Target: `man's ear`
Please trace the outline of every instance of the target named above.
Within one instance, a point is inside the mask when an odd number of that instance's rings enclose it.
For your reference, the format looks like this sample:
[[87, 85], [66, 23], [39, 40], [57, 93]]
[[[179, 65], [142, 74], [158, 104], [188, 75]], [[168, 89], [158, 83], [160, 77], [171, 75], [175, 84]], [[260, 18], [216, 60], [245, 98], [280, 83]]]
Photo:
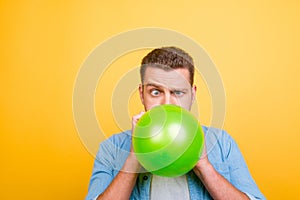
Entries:
[[197, 86], [195, 85], [193, 86], [192, 87], [192, 102], [193, 104], [196, 98]]
[[144, 102], [143, 89], [143, 85], [141, 84], [139, 84], [139, 93], [141, 102], [144, 106]]

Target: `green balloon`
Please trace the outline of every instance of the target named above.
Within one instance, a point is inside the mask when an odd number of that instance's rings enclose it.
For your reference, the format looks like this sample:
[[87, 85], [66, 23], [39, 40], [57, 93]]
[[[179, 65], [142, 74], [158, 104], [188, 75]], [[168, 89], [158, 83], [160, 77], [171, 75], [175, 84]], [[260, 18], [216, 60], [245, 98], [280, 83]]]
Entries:
[[199, 160], [203, 150], [204, 144], [204, 135], [202, 129], [197, 120], [190, 112], [178, 106], [177, 105], [166, 105], [157, 106], [148, 111], [141, 117], [137, 123], [133, 133], [132, 142], [133, 148], [137, 158], [141, 165], [148, 171], [159, 176], [174, 177], [184, 175], [193, 168]]

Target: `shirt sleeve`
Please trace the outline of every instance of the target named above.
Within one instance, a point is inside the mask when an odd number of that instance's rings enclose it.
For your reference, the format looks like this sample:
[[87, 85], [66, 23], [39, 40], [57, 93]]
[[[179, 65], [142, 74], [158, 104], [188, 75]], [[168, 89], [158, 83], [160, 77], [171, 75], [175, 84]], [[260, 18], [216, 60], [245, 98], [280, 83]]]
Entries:
[[109, 141], [104, 141], [100, 146], [94, 162], [94, 165], [89, 185], [88, 193], [85, 199], [88, 200], [93, 200], [97, 198], [108, 186], [110, 184], [114, 177], [113, 171], [113, 167], [111, 161], [112, 159], [113, 161], [113, 155], [112, 151], [110, 147]]
[[88, 200], [93, 200], [97, 198], [109, 185], [120, 170], [124, 164], [125, 161], [128, 156], [130, 148], [130, 136], [126, 132], [118, 134], [112, 136], [108, 139], [103, 141], [100, 145], [99, 149], [94, 162], [94, 165], [89, 185], [88, 193], [85, 199]]
[[227, 162], [229, 166], [230, 178], [230, 182], [237, 188], [241, 191], [245, 193], [251, 199], [266, 199], [260, 191], [257, 185], [251, 175], [249, 171], [245, 161], [238, 147], [238, 146], [231, 136], [230, 136], [224, 131], [225, 132], [224, 143], [226, 155], [226, 162]]
[[106, 189], [112, 180], [113, 178], [112, 170], [109, 166], [109, 160], [108, 156], [110, 155], [109, 150], [107, 147], [106, 143], [102, 143], [96, 156], [93, 169], [92, 174], [89, 185], [88, 193], [86, 197], [86, 200], [90, 200], [95, 199]]
[[245, 193], [248, 197], [250, 200], [258, 200], [258, 198], [256, 198], [250, 194], [246, 193]]

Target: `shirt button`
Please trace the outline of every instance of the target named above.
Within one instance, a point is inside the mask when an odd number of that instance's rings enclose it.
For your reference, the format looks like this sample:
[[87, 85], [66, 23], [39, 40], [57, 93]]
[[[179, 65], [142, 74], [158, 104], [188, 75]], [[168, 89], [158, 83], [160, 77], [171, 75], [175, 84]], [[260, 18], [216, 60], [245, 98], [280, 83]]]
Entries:
[[148, 178], [148, 176], [143, 176], [143, 180], [145, 180], [145, 182]]

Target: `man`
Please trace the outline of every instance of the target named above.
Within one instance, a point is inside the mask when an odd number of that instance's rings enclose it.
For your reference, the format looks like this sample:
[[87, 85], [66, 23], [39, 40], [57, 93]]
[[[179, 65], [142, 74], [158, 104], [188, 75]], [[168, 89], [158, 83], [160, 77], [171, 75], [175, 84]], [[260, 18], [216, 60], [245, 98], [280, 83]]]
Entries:
[[[225, 131], [213, 128], [203, 127], [206, 140], [206, 149], [194, 168], [190, 172], [183, 176], [172, 178], [160, 177], [144, 171], [134, 155], [131, 143], [131, 131], [127, 131], [117, 134], [102, 142], [99, 151], [95, 160], [94, 167], [89, 187], [89, 191], [86, 199], [149, 199], [153, 200], [160, 199], [244, 199], [265, 199], [254, 182], [248, 170], [244, 160], [235, 142]], [[196, 94], [196, 87], [193, 83], [194, 75], [194, 67], [192, 58], [185, 52], [179, 48], [171, 47], [166, 47], [152, 50], [142, 61], [142, 65], [140, 70], [141, 80], [141, 84], [139, 90], [141, 101], [146, 111], [157, 105], [168, 104], [174, 104], [190, 110]], [[142, 116], [144, 111], [132, 118], [132, 131], [138, 119]]]

